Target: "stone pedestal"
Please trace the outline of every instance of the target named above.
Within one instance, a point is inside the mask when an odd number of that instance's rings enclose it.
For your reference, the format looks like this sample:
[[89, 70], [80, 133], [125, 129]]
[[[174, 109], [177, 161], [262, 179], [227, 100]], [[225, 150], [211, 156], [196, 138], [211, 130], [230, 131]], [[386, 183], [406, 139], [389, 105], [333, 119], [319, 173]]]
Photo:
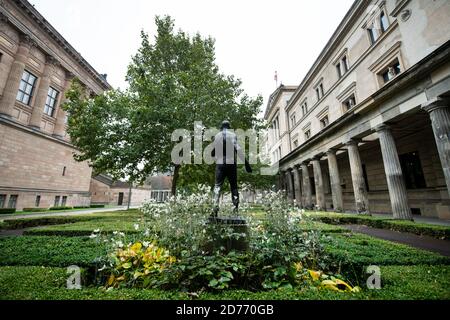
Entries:
[[450, 197], [450, 99], [437, 98], [423, 105], [422, 108], [428, 112], [430, 117], [432, 126], [439, 155], [447, 187], [447, 191]]
[[352, 180], [354, 193], [356, 209], [357, 212], [367, 214], [369, 213], [369, 207], [368, 194], [363, 174], [363, 170], [360, 156], [358, 148], [358, 142], [351, 140], [346, 145], [348, 149], [348, 153], [350, 165]]
[[[249, 251], [249, 229], [246, 220], [240, 217], [211, 217], [208, 221], [209, 227], [209, 231], [212, 235], [213, 241], [205, 245], [205, 251], [209, 252], [213, 252], [224, 248], [225, 253], [232, 251]], [[239, 236], [233, 237], [225, 237], [221, 236], [224, 232], [222, 231], [226, 228], [231, 228], [236, 235], [239, 234]]]
[[312, 162], [314, 174], [315, 187], [316, 191], [316, 208], [319, 210], [326, 210], [325, 197], [323, 181], [322, 171], [320, 163], [320, 160], [317, 158], [312, 161]]
[[329, 150], [327, 153], [328, 162], [330, 177], [331, 192], [332, 192], [333, 207], [336, 212], [343, 212], [343, 198], [340, 177], [336, 155], [336, 150]]
[[398, 155], [393, 135], [390, 128], [385, 125], [381, 125], [374, 129], [378, 134], [381, 148], [385, 172], [388, 186], [391, 205], [394, 219], [399, 219], [412, 220], [412, 217], [410, 207], [408, 203], [408, 199], [407, 192]]

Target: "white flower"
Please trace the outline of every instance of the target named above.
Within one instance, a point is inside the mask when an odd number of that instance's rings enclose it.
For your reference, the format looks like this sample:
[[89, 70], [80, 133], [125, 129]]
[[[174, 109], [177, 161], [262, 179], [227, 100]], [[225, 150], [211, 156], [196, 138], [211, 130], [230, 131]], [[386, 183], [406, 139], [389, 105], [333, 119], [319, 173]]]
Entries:
[[123, 248], [124, 245], [122, 241], [117, 241], [116, 244], [117, 247], [122, 248]]
[[134, 224], [134, 229], [137, 230], [139, 229], [139, 224]]
[[122, 237], [125, 237], [125, 234], [122, 232], [117, 233]]
[[100, 231], [100, 229], [96, 229], [92, 232], [97, 233], [101, 232]]
[[92, 234], [88, 237], [91, 239], [97, 238], [97, 235], [96, 234]]
[[148, 247], [150, 244], [150, 242], [146, 241], [144, 241], [143, 244], [144, 247]]

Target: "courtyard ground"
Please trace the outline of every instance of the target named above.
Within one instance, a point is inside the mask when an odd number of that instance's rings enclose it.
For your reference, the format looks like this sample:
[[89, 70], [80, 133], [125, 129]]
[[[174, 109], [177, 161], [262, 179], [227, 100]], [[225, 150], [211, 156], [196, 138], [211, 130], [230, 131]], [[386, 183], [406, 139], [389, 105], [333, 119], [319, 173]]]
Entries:
[[[366, 217], [325, 213], [308, 213], [311, 219], [301, 227], [305, 230], [319, 230], [328, 237], [324, 243], [327, 254], [331, 256], [351, 280], [352, 284], [361, 286], [362, 291], [358, 293], [343, 293], [314, 288], [301, 290], [289, 289], [255, 292], [232, 290], [214, 293], [200, 293], [196, 295], [173, 291], [125, 289], [107, 291], [94, 287], [85, 286], [80, 290], [66, 290], [67, 266], [76, 265], [87, 270], [92, 267], [94, 259], [106, 252], [104, 247], [88, 237], [94, 229], [100, 228], [103, 232], [122, 231], [130, 233], [134, 232], [133, 225], [141, 215], [138, 210], [123, 210], [76, 215], [56, 215], [3, 221], [0, 226], [3, 230], [21, 230], [20, 234], [0, 236], [0, 299], [209, 299], [351, 299], [450, 299], [450, 259], [444, 255], [381, 239], [349, 229], [348, 224], [361, 225], [406, 235], [412, 234], [425, 240], [429, 237], [447, 243], [450, 227], [431, 225], [420, 223], [388, 221], [379, 217]], [[370, 265], [380, 266], [382, 287], [379, 291], [367, 289], [360, 271]]]

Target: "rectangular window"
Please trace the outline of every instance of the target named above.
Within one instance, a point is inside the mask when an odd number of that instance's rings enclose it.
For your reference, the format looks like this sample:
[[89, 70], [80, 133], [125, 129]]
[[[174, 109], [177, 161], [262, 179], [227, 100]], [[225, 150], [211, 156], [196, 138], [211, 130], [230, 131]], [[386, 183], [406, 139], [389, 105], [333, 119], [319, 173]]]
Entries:
[[292, 127], [295, 126], [296, 122], [296, 117], [295, 112], [291, 117], [291, 125]]
[[56, 107], [56, 103], [59, 93], [57, 90], [51, 87], [50, 87], [48, 91], [48, 93], [45, 106], [44, 109], [44, 113], [52, 117], [54, 116], [55, 109]]
[[62, 197], [58, 196], [55, 196], [54, 205], [54, 207], [59, 207], [60, 203], [60, 198]]
[[381, 31], [384, 33], [388, 29], [389, 25], [389, 23], [387, 17], [384, 12], [383, 10], [380, 15], [380, 23]]
[[23, 73], [22, 78], [20, 82], [19, 88], [16, 99], [21, 102], [27, 105], [30, 105], [32, 96], [33, 96], [35, 84], [37, 79], [36, 76], [25, 70]]
[[344, 111], [346, 112], [353, 108], [356, 104], [355, 96], [353, 95], [351, 95], [348, 99], [344, 101], [343, 106], [344, 104]]
[[16, 208], [17, 203], [18, 195], [11, 195], [9, 199], [8, 206], [8, 208]]
[[64, 206], [62, 207], [66, 206], [67, 200], [67, 196], [63, 196], [62, 199], [61, 206]]
[[418, 152], [413, 152], [411, 153], [403, 154], [399, 156], [400, 163], [402, 168], [402, 171], [406, 186], [407, 189], [417, 189], [426, 188], [426, 184], [419, 155]]
[[311, 130], [309, 129], [304, 132], [305, 138], [305, 140], [308, 140], [311, 136]]
[[324, 117], [320, 119], [320, 124], [322, 129], [323, 129], [329, 125], [329, 119], [327, 114], [325, 117], [324, 115]]
[[384, 83], [386, 83], [390, 81], [396, 77], [397, 75], [401, 73], [401, 68], [398, 59], [396, 59], [394, 63], [393, 63], [381, 73], [381, 77], [383, 78]]
[[346, 56], [344, 56], [341, 61], [343, 62], [341, 62], [343, 69], [343, 73], [345, 74], [348, 70], [349, 66], [348, 68], [348, 60]]
[[373, 44], [378, 40], [379, 36], [378, 32], [375, 26], [373, 24], [371, 27], [367, 29], [368, 31], [371, 42], [371, 44]]
[[5, 194], [0, 194], [0, 208], [4, 208], [6, 201], [6, 199], [7, 195]]
[[308, 108], [307, 101], [305, 101], [302, 105], [301, 107], [302, 111], [302, 116], [305, 116], [308, 112]]
[[324, 96], [324, 90], [322, 82], [319, 86], [321, 98], [322, 97]]
[[66, 172], [66, 166], [63, 167], [62, 176], [65, 176]]
[[341, 68], [341, 64], [339, 62], [336, 66], [337, 74], [338, 72], [338, 77], [341, 78], [342, 76]]
[[35, 201], [35, 206], [37, 209], [40, 205], [41, 196], [39, 195], [37, 195]]
[[293, 144], [295, 149], [296, 148], [298, 147], [298, 140], [295, 140]]

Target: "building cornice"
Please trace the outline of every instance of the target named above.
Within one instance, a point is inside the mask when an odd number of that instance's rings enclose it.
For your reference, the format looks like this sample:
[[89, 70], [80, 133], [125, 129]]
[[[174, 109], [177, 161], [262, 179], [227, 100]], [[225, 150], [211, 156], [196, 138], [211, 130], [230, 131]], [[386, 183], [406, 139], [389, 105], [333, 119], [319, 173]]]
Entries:
[[[52, 39], [71, 57], [105, 90], [112, 89], [112, 86], [106, 81], [104, 77], [95, 70], [70, 44], [32, 5], [27, 0], [10, 0], [14, 4], [24, 12], [34, 22]], [[30, 35], [29, 31], [23, 24], [10, 14], [4, 4], [4, 1], [0, 1], [0, 16], [4, 16], [7, 20], [24, 34]], [[43, 42], [38, 39], [33, 39], [48, 55], [53, 55], [49, 48]]]
[[304, 90], [308, 85], [314, 78], [316, 74], [331, 57], [334, 51], [337, 47], [342, 39], [346, 36], [348, 30], [354, 26], [355, 21], [360, 17], [361, 13], [370, 4], [370, 0], [356, 0], [345, 16], [320, 54], [298, 87], [296, 91], [290, 100], [290, 104], [294, 104], [302, 94]]
[[375, 108], [394, 95], [401, 89], [407, 87], [416, 82], [428, 76], [430, 72], [449, 60], [450, 56], [450, 40], [444, 44], [416, 64], [397, 76], [396, 78], [385, 85], [369, 97], [360, 103], [349, 112], [345, 114], [340, 118], [316, 134], [304, 143], [293, 150], [280, 160], [280, 166], [296, 158], [327, 136], [332, 134], [346, 124], [357, 120], [361, 114]]

